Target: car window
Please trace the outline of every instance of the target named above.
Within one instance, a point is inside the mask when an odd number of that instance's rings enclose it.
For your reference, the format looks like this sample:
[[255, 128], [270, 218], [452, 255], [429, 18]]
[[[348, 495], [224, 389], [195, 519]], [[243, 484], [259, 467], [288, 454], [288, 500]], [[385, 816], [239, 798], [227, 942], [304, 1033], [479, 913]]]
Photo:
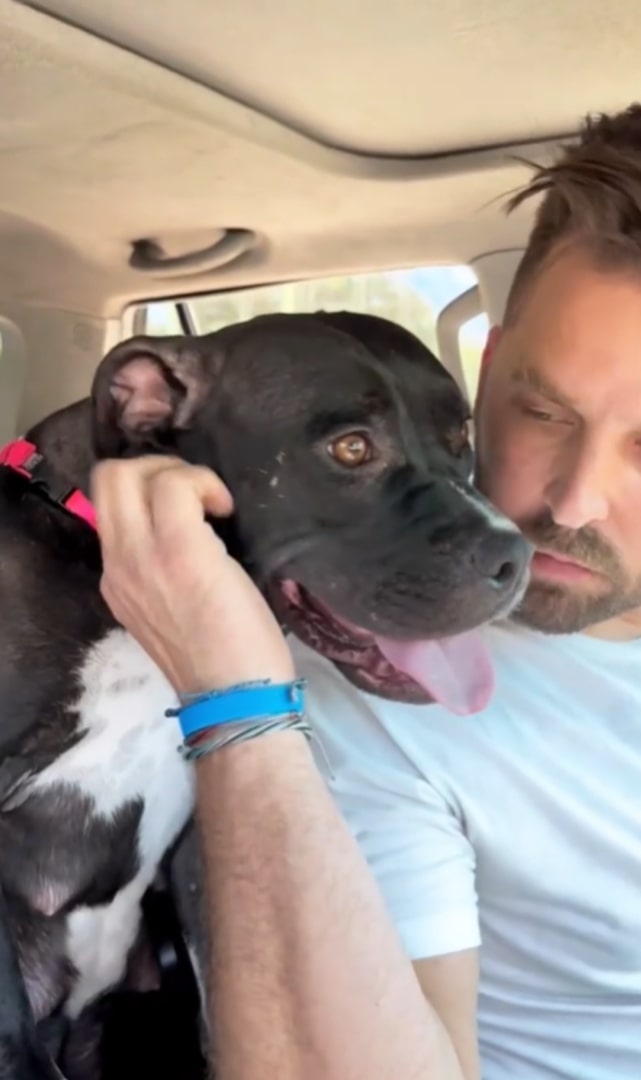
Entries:
[[[478, 284], [474, 272], [467, 265], [446, 265], [330, 277], [219, 293], [150, 303], [145, 306], [145, 332], [152, 334], [173, 334], [188, 331], [199, 334], [213, 332], [233, 323], [271, 312], [296, 313], [347, 309], [383, 316], [399, 323], [414, 333], [438, 356], [437, 322], [439, 314], [454, 300]], [[464, 323], [459, 332], [460, 357], [468, 395], [472, 401], [476, 389], [480, 360], [488, 326], [487, 316], [480, 315]]]
[[487, 314], [483, 313], [463, 323], [459, 330], [459, 344], [461, 363], [469, 401], [474, 401], [477, 390], [482, 356], [489, 331], [489, 320]]

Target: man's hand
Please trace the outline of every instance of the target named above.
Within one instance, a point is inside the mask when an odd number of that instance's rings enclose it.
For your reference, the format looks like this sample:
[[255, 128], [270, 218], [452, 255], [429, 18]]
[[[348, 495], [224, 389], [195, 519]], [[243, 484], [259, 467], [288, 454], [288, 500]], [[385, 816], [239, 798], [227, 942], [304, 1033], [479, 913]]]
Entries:
[[222, 518], [233, 513], [233, 498], [217, 476], [205, 468], [190, 466], [172, 458], [153, 456], [133, 460], [101, 462], [94, 471], [92, 483], [104, 564], [101, 592], [115, 616], [153, 658], [177, 691], [185, 693], [221, 688], [241, 682], [263, 678], [286, 682], [294, 677], [290, 652], [275, 618], [260, 593], [205, 520], [205, 513]]
[[[259, 1075], [312, 1080], [463, 1080], [453, 1047], [436, 1013], [425, 999], [390, 922], [381, 897], [351, 834], [341, 819], [302, 736], [285, 731], [204, 756], [197, 768], [197, 796], [208, 905], [211, 949], [212, 1031], [218, 1073], [233, 1080], [251, 1080]], [[263, 678], [287, 681], [293, 677], [292, 659], [275, 619], [256, 588], [203, 519], [206, 513], [225, 517], [233, 511], [231, 495], [211, 472], [157, 457], [98, 465], [94, 477], [94, 496], [104, 557], [103, 594], [116, 616], [157, 662], [179, 692], [207, 689]]]

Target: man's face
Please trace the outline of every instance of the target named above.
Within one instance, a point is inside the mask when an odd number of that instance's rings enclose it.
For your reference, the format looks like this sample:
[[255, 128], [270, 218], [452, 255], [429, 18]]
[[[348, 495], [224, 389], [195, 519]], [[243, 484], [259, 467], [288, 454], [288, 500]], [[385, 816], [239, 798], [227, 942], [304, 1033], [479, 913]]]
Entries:
[[517, 618], [541, 631], [571, 633], [609, 621], [641, 607], [641, 277], [627, 272], [600, 272], [581, 253], [568, 253], [551, 262], [528, 289], [512, 322], [501, 334], [482, 378], [476, 412], [476, 438], [479, 485], [497, 507], [518, 524], [536, 548], [530, 587]]

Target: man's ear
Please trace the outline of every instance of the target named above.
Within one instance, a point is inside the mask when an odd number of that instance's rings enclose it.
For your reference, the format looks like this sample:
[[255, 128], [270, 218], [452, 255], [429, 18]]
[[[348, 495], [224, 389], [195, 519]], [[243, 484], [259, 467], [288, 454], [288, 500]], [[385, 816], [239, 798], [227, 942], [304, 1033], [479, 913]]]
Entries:
[[95, 450], [98, 457], [117, 456], [134, 447], [166, 445], [171, 442], [172, 432], [188, 429], [220, 373], [221, 361], [209, 340], [207, 349], [203, 348], [202, 340], [185, 337], [167, 337], [137, 336], [119, 344], [105, 356], [95, 375], [91, 393], [93, 412]]

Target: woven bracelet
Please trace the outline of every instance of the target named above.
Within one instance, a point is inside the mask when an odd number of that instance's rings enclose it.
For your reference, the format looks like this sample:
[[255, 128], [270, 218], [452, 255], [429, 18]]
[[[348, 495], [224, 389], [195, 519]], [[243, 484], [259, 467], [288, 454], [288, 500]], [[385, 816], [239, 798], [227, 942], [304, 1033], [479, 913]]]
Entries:
[[210, 730], [206, 737], [201, 736], [191, 741], [187, 741], [179, 748], [186, 761], [195, 761], [206, 755], [219, 751], [226, 747], [239, 744], [267, 734], [286, 731], [299, 731], [310, 741], [312, 737], [312, 729], [305, 718], [295, 714], [275, 718], [249, 720], [221, 725]]

